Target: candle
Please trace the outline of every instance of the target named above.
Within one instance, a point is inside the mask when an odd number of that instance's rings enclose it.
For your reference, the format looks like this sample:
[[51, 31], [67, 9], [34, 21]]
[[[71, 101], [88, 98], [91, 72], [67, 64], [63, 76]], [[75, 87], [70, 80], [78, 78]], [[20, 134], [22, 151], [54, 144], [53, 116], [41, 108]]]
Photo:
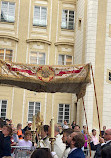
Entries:
[[35, 127], [35, 122], [36, 124], [35, 120], [35, 116], [33, 114], [33, 119], [32, 130], [35, 131], [36, 130]]
[[51, 121], [51, 138], [54, 138], [54, 118], [52, 118]]

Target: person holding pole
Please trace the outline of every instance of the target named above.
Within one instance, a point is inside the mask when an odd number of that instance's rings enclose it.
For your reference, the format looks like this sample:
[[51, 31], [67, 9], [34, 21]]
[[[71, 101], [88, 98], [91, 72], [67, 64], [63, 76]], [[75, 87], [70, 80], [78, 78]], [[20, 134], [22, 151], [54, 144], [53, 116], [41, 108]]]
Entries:
[[55, 123], [54, 122], [52, 118], [51, 123], [51, 125], [49, 127], [48, 134], [50, 138], [49, 140], [52, 141], [51, 144], [51, 151], [56, 153], [58, 157], [59, 158], [61, 158], [65, 149], [66, 145], [62, 142], [62, 139], [60, 134], [60, 130], [58, 126], [53, 124]]

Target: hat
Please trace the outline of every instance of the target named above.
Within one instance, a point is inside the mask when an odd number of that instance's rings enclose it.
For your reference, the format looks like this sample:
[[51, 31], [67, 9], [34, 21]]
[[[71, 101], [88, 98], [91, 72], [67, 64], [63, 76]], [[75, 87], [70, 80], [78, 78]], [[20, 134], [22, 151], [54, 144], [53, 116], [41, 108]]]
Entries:
[[28, 124], [31, 124], [32, 122], [33, 121], [28, 121]]

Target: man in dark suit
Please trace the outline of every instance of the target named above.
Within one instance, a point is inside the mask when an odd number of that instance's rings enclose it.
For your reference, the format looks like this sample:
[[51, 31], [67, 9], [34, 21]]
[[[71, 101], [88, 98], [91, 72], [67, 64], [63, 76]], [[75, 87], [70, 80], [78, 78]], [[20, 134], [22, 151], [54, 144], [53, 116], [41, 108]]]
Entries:
[[105, 147], [110, 146], [111, 146], [111, 129], [107, 129], [104, 134], [104, 139], [100, 137], [99, 139], [100, 143], [96, 145], [94, 145], [92, 141], [90, 144], [91, 144], [91, 150], [95, 150], [96, 151], [95, 156], [95, 158], [101, 158], [101, 152]]
[[2, 130], [4, 124], [2, 120], [0, 118], [0, 158], [2, 158], [3, 154], [3, 144], [4, 142]]
[[101, 154], [102, 156], [102, 158], [111, 158], [111, 146], [107, 146], [105, 148], [104, 146], [104, 150], [103, 148]]
[[80, 132], [73, 132], [68, 138], [67, 142], [68, 142], [69, 145], [70, 143], [70, 147], [71, 149], [68, 155], [68, 158], [85, 158], [84, 153], [81, 148], [84, 146], [85, 140], [83, 134]]
[[102, 149], [107, 146], [110, 146], [111, 144], [111, 129], [107, 129], [104, 134], [104, 139], [102, 138], [100, 138], [101, 147]]

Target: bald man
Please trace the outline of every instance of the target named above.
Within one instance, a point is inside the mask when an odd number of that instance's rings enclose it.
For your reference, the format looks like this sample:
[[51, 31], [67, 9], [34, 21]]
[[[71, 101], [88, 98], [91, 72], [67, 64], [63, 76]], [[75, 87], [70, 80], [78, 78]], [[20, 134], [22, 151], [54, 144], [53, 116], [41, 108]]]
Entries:
[[99, 140], [100, 143], [96, 145], [95, 146], [92, 141], [90, 144], [91, 144], [91, 150], [96, 150], [95, 157], [96, 158], [101, 158], [101, 152], [105, 147], [110, 146], [111, 146], [111, 129], [107, 129], [104, 134], [104, 139], [100, 137]]
[[101, 147], [103, 148], [107, 146], [110, 146], [111, 144], [111, 129], [107, 129], [104, 134], [104, 139], [102, 138], [100, 138]]

